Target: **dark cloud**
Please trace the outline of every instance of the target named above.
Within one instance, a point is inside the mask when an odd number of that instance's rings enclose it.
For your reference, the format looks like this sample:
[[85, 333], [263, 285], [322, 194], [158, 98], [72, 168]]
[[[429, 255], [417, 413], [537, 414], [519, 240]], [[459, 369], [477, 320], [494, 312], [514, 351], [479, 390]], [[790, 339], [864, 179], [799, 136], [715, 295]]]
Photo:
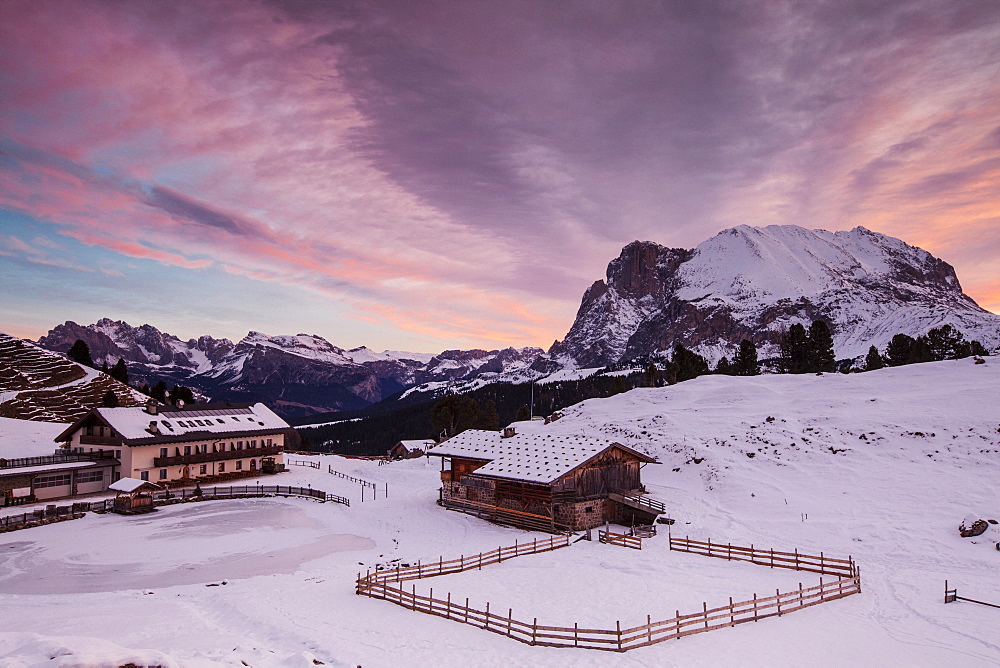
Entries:
[[179, 220], [198, 224], [217, 229], [233, 235], [255, 240], [275, 241], [273, 234], [264, 226], [244, 220], [236, 216], [222, 213], [183, 194], [163, 186], [153, 185], [148, 188], [147, 204], [160, 210]]

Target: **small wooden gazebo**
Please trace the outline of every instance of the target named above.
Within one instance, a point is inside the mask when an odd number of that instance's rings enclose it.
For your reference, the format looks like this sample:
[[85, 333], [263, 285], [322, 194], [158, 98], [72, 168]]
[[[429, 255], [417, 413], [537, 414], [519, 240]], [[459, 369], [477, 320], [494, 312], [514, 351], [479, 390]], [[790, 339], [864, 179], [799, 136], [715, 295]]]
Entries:
[[113, 505], [113, 512], [121, 514], [136, 514], [154, 511], [153, 498], [153, 492], [164, 488], [157, 484], [132, 478], [123, 478], [110, 485], [108, 489], [118, 492]]

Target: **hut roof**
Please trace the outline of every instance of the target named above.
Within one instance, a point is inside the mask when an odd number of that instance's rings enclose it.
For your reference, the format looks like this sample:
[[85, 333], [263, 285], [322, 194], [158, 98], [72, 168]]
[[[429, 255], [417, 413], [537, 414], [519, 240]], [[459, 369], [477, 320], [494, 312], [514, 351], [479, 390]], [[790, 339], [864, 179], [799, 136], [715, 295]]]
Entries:
[[163, 489], [159, 484], [132, 478], [122, 478], [108, 486], [108, 489], [115, 491], [129, 493], [139, 490], [146, 487], [151, 490], [156, 490]]
[[468, 430], [429, 450], [428, 454], [440, 456], [455, 456], [482, 460], [490, 462], [474, 471], [477, 475], [540, 483], [550, 483], [614, 446], [645, 462], [656, 462], [653, 458], [611, 440], [571, 435], [526, 434], [503, 438], [499, 432], [479, 430]]

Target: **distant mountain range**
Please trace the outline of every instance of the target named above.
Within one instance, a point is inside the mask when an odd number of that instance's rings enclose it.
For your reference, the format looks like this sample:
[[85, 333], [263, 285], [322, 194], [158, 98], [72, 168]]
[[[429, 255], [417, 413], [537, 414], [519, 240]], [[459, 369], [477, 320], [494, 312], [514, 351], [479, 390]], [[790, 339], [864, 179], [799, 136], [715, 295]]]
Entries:
[[513, 369], [526, 369], [544, 352], [537, 348], [494, 350], [455, 350], [434, 354], [387, 351], [379, 353], [362, 347], [345, 351], [317, 335], [271, 336], [252, 331], [238, 343], [206, 336], [185, 341], [147, 324], [136, 328], [122, 321], [103, 319], [92, 325], [82, 326], [70, 321], [54, 328], [37, 342], [42, 348], [65, 353], [77, 339], [86, 341], [96, 364], [114, 365], [120, 357], [127, 362], [132, 383], [163, 381], [185, 385], [214, 400], [263, 400], [284, 416], [293, 416], [362, 408], [409, 387], [430, 383], [446, 383], [471, 377], [499, 379]]
[[65, 353], [77, 338], [86, 341], [96, 364], [126, 359], [133, 380], [184, 384], [215, 400], [263, 400], [287, 417], [362, 408], [400, 392], [436, 395], [449, 389], [463, 391], [494, 382], [524, 382], [557, 373], [567, 378], [584, 374], [583, 369], [613, 365], [638, 357], [662, 354], [680, 343], [713, 361], [733, 353], [743, 337], [757, 344], [762, 358], [776, 354], [781, 333], [794, 323], [825, 319], [833, 332], [836, 354], [839, 359], [863, 357], [871, 344], [883, 349], [894, 334], [919, 335], [947, 323], [992, 349], [1000, 345], [1000, 317], [979, 307], [962, 289], [951, 265], [898, 239], [860, 228], [834, 233], [788, 225], [759, 228], [743, 226], [725, 230], [691, 250], [664, 247], [652, 242], [632, 242], [609, 264], [605, 280], [598, 280], [586, 291], [575, 320], [565, 338], [546, 352], [539, 348], [508, 348], [501, 350], [451, 350], [435, 354], [386, 351], [378, 353], [362, 347], [345, 351], [317, 335], [271, 336], [252, 331], [239, 343], [207, 336], [184, 341], [147, 324], [137, 327], [107, 318], [85, 327], [69, 321], [54, 328], [37, 343], [47, 349]]

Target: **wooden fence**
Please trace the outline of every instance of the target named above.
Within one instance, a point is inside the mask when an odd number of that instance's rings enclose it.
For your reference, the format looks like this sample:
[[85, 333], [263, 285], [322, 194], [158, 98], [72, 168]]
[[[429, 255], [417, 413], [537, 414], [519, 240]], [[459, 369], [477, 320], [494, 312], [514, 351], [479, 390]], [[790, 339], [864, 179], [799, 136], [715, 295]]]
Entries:
[[784, 552], [761, 548], [736, 546], [726, 543], [693, 540], [687, 537], [682, 538], [670, 537], [670, 549], [731, 560], [747, 561], [759, 565], [803, 571], [848, 578], [853, 577], [857, 568], [852, 559], [839, 559], [825, 556], [822, 552], [817, 556], [800, 553], [797, 549], [793, 552]]
[[316, 469], [320, 469], [320, 462], [312, 462], [304, 460], [294, 460], [286, 459], [287, 463], [294, 466], [305, 466]]
[[960, 600], [996, 608], [1000, 608], [1000, 605], [960, 596], [957, 595], [957, 588], [953, 589], [948, 589], [948, 582], [946, 579], [944, 583], [945, 589], [944, 603], [946, 604]]
[[607, 543], [640, 550], [642, 549], [642, 538], [639, 536], [617, 533], [604, 529], [599, 529], [598, 534], [600, 543]]
[[[277, 496], [299, 496], [334, 502], [350, 506], [349, 499], [317, 489], [285, 486], [258, 486], [221, 486], [157, 492], [154, 495], [154, 506], [160, 506], [183, 502], [196, 498], [206, 500]], [[109, 498], [90, 502], [78, 502], [65, 506], [52, 506], [17, 515], [0, 516], [0, 531], [14, 530], [44, 525], [55, 519], [77, 519], [87, 512], [106, 512], [112, 510], [114, 499]]]
[[376, 489], [376, 484], [371, 482], [342, 473], [335, 470], [330, 466], [328, 464], [328, 473], [361, 485], [363, 487], [371, 487], [373, 490]]
[[[576, 622], [573, 627], [539, 625], [536, 617], [530, 622], [515, 618], [511, 609], [496, 611], [487, 602], [485, 611], [472, 607], [467, 596], [461, 603], [448, 592], [444, 599], [435, 598], [433, 588], [427, 596], [416, 593], [415, 584], [409, 591], [397, 585], [403, 581], [462, 571], [503, 560], [505, 550], [508, 558], [565, 547], [569, 544], [567, 535], [538, 543], [517, 545], [459, 559], [367, 574], [356, 581], [356, 593], [389, 601], [408, 609], [471, 625], [532, 645], [555, 647], [575, 647], [621, 652], [695, 634], [784, 614], [860, 592], [860, 571], [852, 561], [792, 553], [799, 560], [791, 564], [775, 562], [774, 567], [793, 568], [797, 562], [802, 570], [812, 571], [817, 559], [825, 567], [828, 562], [835, 579], [824, 582], [821, 576], [819, 585], [782, 593], [777, 589], [774, 596], [758, 597], [755, 593], [750, 600], [734, 602], [730, 596], [728, 604], [711, 608], [705, 602], [701, 611], [683, 615], [676, 609], [674, 617], [655, 622], [648, 614], [645, 624], [623, 628], [619, 620], [613, 629], [581, 628]], [[741, 550], [753, 557], [758, 553], [766, 553], [770, 558], [772, 551], [726, 545], [728, 551]], [[693, 549], [685, 551], [712, 556], [723, 556]], [[849, 563], [849, 574], [843, 575], [840, 565]], [[702, 543], [679, 538], [685, 542], [686, 547]], [[751, 558], [751, 563], [771, 565]], [[773, 552], [777, 556], [789, 553]]]

